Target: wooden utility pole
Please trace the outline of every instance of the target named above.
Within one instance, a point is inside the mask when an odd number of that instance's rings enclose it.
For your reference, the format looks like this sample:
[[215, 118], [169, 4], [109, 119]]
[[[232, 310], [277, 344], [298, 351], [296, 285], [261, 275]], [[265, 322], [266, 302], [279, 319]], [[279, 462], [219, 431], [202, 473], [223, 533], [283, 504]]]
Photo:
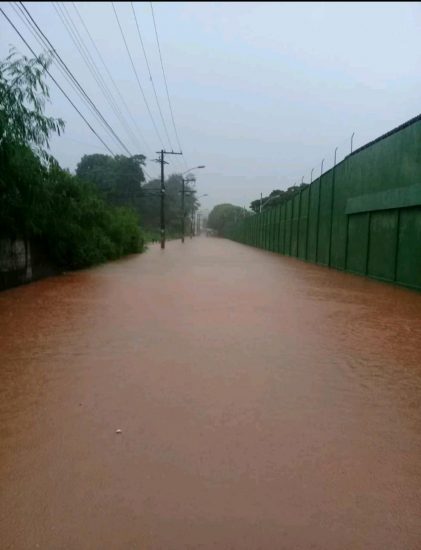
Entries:
[[181, 239], [183, 244], [184, 243], [185, 237], [185, 181], [186, 181], [183, 176], [182, 179], [182, 239]]
[[176, 155], [181, 155], [183, 152], [169, 152], [162, 150], [156, 153], [160, 155], [160, 158], [155, 160], [161, 164], [161, 188], [160, 192], [161, 198], [161, 203], [160, 226], [160, 233], [161, 249], [165, 249], [165, 242], [166, 238], [165, 231], [165, 191], [164, 168], [164, 164], [169, 164], [164, 160], [164, 155], [169, 154]]

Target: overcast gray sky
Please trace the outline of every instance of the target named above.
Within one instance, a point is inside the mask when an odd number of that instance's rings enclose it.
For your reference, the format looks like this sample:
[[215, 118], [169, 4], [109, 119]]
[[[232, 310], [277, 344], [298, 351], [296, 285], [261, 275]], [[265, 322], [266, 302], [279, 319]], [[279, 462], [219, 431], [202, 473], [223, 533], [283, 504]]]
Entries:
[[[174, 118], [186, 161], [168, 156], [167, 173], [178, 172], [199, 164], [206, 164], [206, 169], [196, 171], [198, 194], [208, 193], [201, 203], [206, 209], [224, 201], [248, 207], [250, 201], [277, 188], [282, 189], [302, 180], [309, 181], [311, 168], [319, 172], [321, 159], [326, 158], [325, 169], [332, 165], [334, 148], [339, 145], [339, 160], [349, 152], [351, 135], [355, 130], [354, 149], [418, 114], [421, 110], [421, 3], [226, 3], [153, 3]], [[141, 152], [151, 159], [161, 146], [137, 83], [110, 3], [75, 3], [143, 135], [140, 149], [126, 133], [105, 99], [51, 3], [26, 2], [26, 6], [90, 96], [131, 152]], [[107, 151], [51, 83], [52, 102], [47, 111], [66, 120], [65, 136], [52, 140], [52, 151], [62, 165], [73, 170], [82, 155]], [[176, 145], [160, 64], [149, 1], [134, 4], [158, 97], [171, 142]], [[115, 5], [155, 123], [166, 147], [170, 147], [159, 114], [129, 2]], [[2, 16], [0, 22], [0, 54], [4, 58], [11, 43], [27, 54], [26, 47]], [[115, 153], [123, 153], [121, 147], [110, 138], [68, 85], [63, 85]], [[80, 22], [72, 3], [65, 6], [114, 94], [114, 89]], [[1, 3], [4, 9], [38, 52], [40, 48], [9, 4]], [[158, 175], [158, 165], [148, 161], [147, 170], [152, 176]], [[53, 72], [61, 83], [65, 81], [55, 67]]]

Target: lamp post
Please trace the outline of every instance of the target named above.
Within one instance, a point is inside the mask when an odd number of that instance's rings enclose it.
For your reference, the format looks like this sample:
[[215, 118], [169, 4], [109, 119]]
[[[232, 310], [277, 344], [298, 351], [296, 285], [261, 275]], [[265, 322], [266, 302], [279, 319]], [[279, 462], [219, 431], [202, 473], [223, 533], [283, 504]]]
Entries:
[[181, 174], [182, 178], [182, 207], [181, 205], [182, 213], [182, 226], [181, 230], [182, 234], [181, 240], [183, 244], [184, 243], [185, 233], [185, 183], [192, 180], [186, 179], [184, 177], [185, 175], [195, 169], [200, 169], [205, 168], [205, 165], [201, 165], [194, 167], [187, 170]]
[[[198, 221], [196, 217], [196, 213], [197, 209], [193, 206], [192, 214], [191, 219], [191, 226], [190, 237], [191, 239], [194, 235], [195, 236], [198, 224]], [[208, 194], [203, 194], [196, 198], [199, 199], [203, 197], [208, 196]], [[198, 214], [199, 218], [200, 220], [200, 216]], [[199, 229], [200, 231], [200, 226]]]
[[281, 196], [281, 195], [277, 194], [279, 195], [274, 195], [272, 196], [260, 205], [260, 211], [261, 213], [265, 205], [269, 203], [272, 200]]

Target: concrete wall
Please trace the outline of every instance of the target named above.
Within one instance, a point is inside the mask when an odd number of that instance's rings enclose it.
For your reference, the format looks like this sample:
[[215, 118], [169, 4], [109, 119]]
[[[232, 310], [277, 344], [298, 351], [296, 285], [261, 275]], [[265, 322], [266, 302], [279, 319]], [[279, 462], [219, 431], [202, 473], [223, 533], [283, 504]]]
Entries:
[[244, 220], [231, 229], [226, 236], [235, 240], [312, 262], [395, 283], [421, 290], [421, 117], [417, 117], [351, 154], [335, 167], [325, 173], [287, 202]]
[[31, 249], [30, 244], [22, 240], [0, 239], [0, 290], [28, 282], [32, 280], [33, 275], [32, 268]]
[[33, 281], [59, 273], [59, 271], [49, 260], [48, 255], [42, 243], [38, 242], [26, 242], [21, 239], [14, 240], [8, 239], [0, 239], [0, 290], [4, 290], [15, 286]]

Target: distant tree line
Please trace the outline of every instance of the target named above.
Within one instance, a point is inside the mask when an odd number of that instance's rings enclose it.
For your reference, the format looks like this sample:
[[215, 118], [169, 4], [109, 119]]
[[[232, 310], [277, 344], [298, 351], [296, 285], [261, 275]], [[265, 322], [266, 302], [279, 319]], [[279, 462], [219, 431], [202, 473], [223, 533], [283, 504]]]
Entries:
[[234, 226], [241, 218], [252, 215], [252, 212], [256, 213], [260, 213], [260, 204], [265, 205], [263, 209], [273, 206], [285, 203], [293, 196], [302, 189], [309, 185], [305, 183], [299, 185], [294, 185], [283, 191], [276, 189], [272, 191], [269, 195], [255, 200], [251, 202], [250, 207], [251, 211], [244, 208], [227, 203], [216, 205], [210, 213], [207, 222], [207, 227], [211, 229], [220, 235], [230, 231], [230, 228]]
[[[96, 186], [104, 200], [114, 206], [128, 206], [138, 214], [142, 227], [153, 234], [154, 230], [157, 234], [160, 227], [160, 195], [161, 183], [160, 179], [155, 179], [146, 183], [142, 167], [145, 163], [145, 156], [139, 155], [129, 157], [121, 156], [113, 157], [102, 154], [84, 155], [76, 168], [76, 175], [82, 179], [91, 182]], [[181, 229], [182, 176], [178, 174], [172, 174], [165, 181], [165, 216], [167, 235], [179, 236]], [[191, 182], [185, 182], [185, 210], [187, 217], [199, 205], [195, 197], [196, 191], [193, 187]]]
[[267, 202], [267, 207], [282, 204], [286, 202], [299, 191], [304, 188], [305, 188], [309, 185], [305, 183], [299, 185], [295, 185], [291, 186], [285, 190], [281, 190], [277, 189], [273, 190], [269, 195], [252, 201], [250, 205], [250, 209], [256, 213], [260, 212], [260, 204]]
[[241, 219], [252, 214], [244, 208], [227, 203], [216, 205], [209, 214], [207, 221], [207, 227], [215, 231], [219, 235], [223, 235], [225, 231], [228, 231], [231, 226], [236, 224]]

